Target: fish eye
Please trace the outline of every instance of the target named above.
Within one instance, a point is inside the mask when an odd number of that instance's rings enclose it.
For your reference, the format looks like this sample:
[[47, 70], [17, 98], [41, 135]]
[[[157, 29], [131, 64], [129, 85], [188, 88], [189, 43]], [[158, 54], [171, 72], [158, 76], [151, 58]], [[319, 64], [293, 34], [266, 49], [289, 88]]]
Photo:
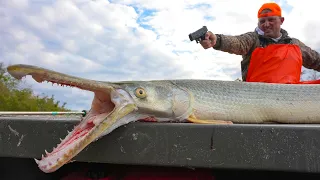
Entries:
[[139, 98], [144, 98], [148, 95], [146, 95], [146, 91], [142, 88], [137, 88], [135, 91], [135, 96]]

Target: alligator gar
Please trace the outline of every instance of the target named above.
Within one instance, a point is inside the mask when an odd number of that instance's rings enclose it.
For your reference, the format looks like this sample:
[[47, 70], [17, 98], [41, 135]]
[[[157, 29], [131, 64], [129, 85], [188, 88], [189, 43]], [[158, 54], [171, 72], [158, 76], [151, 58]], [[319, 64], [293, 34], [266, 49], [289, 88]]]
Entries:
[[50, 82], [68, 86], [80, 88], [80, 89], [93, 92], [94, 96], [90, 110], [83, 120], [77, 124], [71, 132], [56, 146], [52, 152], [46, 152], [40, 160], [35, 159], [38, 166], [43, 172], [48, 173], [55, 171], [67, 163], [91, 143], [110, 133], [115, 129], [125, 124], [143, 119], [152, 119], [158, 122], [169, 121], [214, 124], [255, 123], [266, 123], [270, 122], [283, 123], [320, 123], [320, 86], [313, 84], [304, 85], [276, 84], [230, 81], [208, 80], [189, 80], [185, 79], [171, 80], [133, 81], [108, 82], [104, 81], [97, 81], [73, 76], [34, 66], [20, 64], [7, 67], [9, 73], [16, 79], [21, 79], [30, 74], [34, 80], [38, 82]]

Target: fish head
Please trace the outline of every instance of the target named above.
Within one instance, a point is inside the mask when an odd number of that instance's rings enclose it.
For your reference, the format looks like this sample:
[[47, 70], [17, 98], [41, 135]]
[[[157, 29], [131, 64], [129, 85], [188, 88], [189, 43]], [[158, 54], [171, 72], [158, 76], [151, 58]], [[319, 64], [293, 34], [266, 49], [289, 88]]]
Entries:
[[138, 109], [137, 111], [141, 114], [152, 116], [157, 120], [162, 121], [182, 120], [186, 118], [191, 113], [193, 100], [192, 99], [192, 94], [188, 90], [178, 86], [173, 81], [169, 80], [154, 80], [150, 81], [138, 81], [122, 82], [118, 84], [123, 89], [130, 94]]
[[103, 136], [111, 132], [122, 125], [135, 121], [142, 117], [148, 117], [152, 116], [159, 120], [169, 121], [176, 119], [180, 120], [186, 118], [191, 112], [191, 96], [188, 91], [174, 84], [173, 81], [144, 81], [114, 82], [98, 81], [86, 79], [65, 74], [35, 66], [20, 64], [7, 67], [8, 73], [16, 79], [21, 79], [26, 76], [30, 75], [37, 83], [48, 82], [55, 83], [62, 86], [68, 86], [77, 88], [95, 93], [92, 101], [90, 110], [87, 114], [80, 122], [76, 124], [72, 131], [67, 134], [55, 148], [50, 152], [45, 151], [40, 160], [36, 159], [35, 160], [41, 170], [46, 173], [50, 173], [56, 171], [65, 164], [70, 162], [78, 154], [91, 143], [97, 140]]

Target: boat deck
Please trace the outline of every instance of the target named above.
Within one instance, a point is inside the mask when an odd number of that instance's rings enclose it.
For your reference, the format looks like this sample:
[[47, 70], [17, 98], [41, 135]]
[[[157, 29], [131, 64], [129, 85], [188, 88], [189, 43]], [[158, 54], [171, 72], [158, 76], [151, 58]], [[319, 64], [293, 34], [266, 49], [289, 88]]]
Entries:
[[[228, 169], [245, 170], [257, 170], [299, 172], [320, 172], [320, 125], [297, 125], [273, 124], [251, 125], [236, 124], [230, 125], [211, 125], [184, 123], [166, 123], [134, 122], [117, 129], [110, 134], [91, 144], [76, 157], [75, 161], [101, 163], [175, 167]], [[18, 116], [16, 117], [0, 117], [0, 157], [29, 158], [40, 158], [46, 148], [49, 152], [67, 134], [79, 120], [79, 117], [49, 116]]]

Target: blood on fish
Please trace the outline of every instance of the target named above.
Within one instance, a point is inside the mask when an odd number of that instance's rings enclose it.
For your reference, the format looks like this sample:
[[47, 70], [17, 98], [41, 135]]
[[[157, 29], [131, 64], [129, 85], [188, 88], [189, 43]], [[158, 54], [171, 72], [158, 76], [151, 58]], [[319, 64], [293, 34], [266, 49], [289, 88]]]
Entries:
[[157, 119], [155, 117], [151, 116], [145, 118], [143, 118], [138, 121], [147, 122], [157, 122]]
[[62, 144], [60, 144], [57, 148], [56, 147], [52, 153], [54, 153], [58, 151], [67, 145], [71, 144], [74, 141], [80, 138], [81, 137], [85, 136], [94, 126], [93, 120], [88, 122], [86, 128], [82, 129], [78, 128], [80, 129], [76, 130], [68, 140]]

